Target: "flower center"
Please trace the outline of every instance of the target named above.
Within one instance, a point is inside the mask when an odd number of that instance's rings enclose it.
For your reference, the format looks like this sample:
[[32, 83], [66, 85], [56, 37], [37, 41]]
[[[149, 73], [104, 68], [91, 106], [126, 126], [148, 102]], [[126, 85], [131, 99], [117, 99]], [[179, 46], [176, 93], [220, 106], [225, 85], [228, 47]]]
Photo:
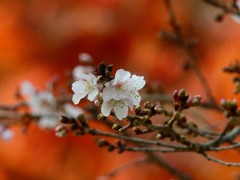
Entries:
[[118, 82], [115, 86], [116, 90], [121, 91], [119, 92], [124, 92], [126, 89], [123, 83], [122, 82]]
[[94, 90], [93, 86], [91, 86], [91, 85], [88, 81], [86, 85], [86, 90], [88, 93]]

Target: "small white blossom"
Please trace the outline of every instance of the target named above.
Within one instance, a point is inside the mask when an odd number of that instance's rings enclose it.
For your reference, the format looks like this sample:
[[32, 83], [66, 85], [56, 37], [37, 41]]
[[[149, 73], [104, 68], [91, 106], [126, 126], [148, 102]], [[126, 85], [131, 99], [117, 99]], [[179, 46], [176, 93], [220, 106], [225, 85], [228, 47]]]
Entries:
[[134, 105], [138, 106], [139, 105], [141, 100], [141, 96], [139, 95], [138, 90], [142, 89], [146, 83], [143, 76], [139, 76], [133, 75], [131, 77], [131, 73], [122, 69], [121, 69], [116, 72], [115, 77], [114, 79], [104, 85], [106, 86], [103, 90], [102, 96], [103, 100], [103, 104], [102, 105], [101, 110], [104, 116], [108, 116], [110, 113], [112, 109], [113, 109], [118, 119], [120, 120], [126, 117], [127, 117], [128, 112], [128, 108], [129, 106], [131, 110], [133, 106]]
[[1, 134], [1, 138], [7, 141], [10, 141], [13, 137], [13, 132], [11, 130], [8, 129], [4, 130]]
[[4, 140], [6, 141], [10, 141], [13, 137], [14, 136], [13, 132], [9, 129], [5, 127], [2, 125], [0, 125], [0, 137]]
[[58, 123], [58, 118], [57, 120], [56, 116], [50, 117], [52, 116], [42, 116], [39, 121], [38, 124], [40, 128], [45, 129], [53, 129]]
[[23, 95], [28, 97], [28, 99], [27, 103], [31, 109], [31, 111], [34, 115], [49, 114], [50, 111], [56, 111], [56, 100], [52, 93], [48, 91], [40, 91], [36, 90], [34, 86], [29, 82], [28, 81], [24, 81], [21, 85], [20, 89], [20, 93]]
[[21, 95], [25, 96], [29, 96], [33, 94], [34, 94], [35, 90], [34, 86], [28, 81], [24, 81], [21, 83], [20, 90]]
[[103, 91], [103, 99], [108, 101], [110, 99], [114, 98], [116, 95], [124, 98], [126, 97], [132, 100], [134, 105], [138, 106], [141, 100], [141, 96], [139, 95], [138, 90], [142, 89], [146, 83], [143, 76], [139, 76], [133, 75], [132, 78], [130, 72], [121, 69], [116, 72], [115, 77], [113, 80], [107, 83], [106, 82], [106, 86]]
[[101, 111], [104, 116], [109, 116], [111, 112], [112, 108], [113, 109], [115, 113], [117, 118], [120, 120], [127, 117], [128, 113], [128, 108], [129, 106], [132, 111], [133, 103], [127, 98], [120, 99], [116, 98], [115, 99], [111, 99], [108, 101], [103, 101], [103, 103], [101, 107]]
[[20, 89], [20, 93], [28, 98], [27, 103], [30, 108], [32, 114], [41, 117], [38, 122], [39, 127], [42, 128], [47, 129], [51, 129], [57, 125], [58, 121], [59, 120], [57, 120], [59, 116], [57, 110], [57, 104], [56, 100], [54, 96], [51, 92], [42, 90], [43, 91], [40, 91], [36, 90], [34, 86], [29, 82], [28, 81], [24, 81], [21, 85]]
[[77, 66], [73, 69], [72, 73], [74, 81], [75, 80], [79, 80], [80, 79], [77, 75], [77, 74], [84, 73], [84, 74], [93, 73], [94, 71], [94, 70], [93, 66], [88, 65], [84, 66], [81, 65]]
[[63, 109], [65, 113], [69, 116], [73, 118], [77, 118], [79, 115], [83, 114], [83, 110], [68, 103], [66, 104], [64, 104]]
[[97, 77], [90, 73], [88, 74], [78, 73], [77, 76], [80, 80], [77, 81], [72, 84], [72, 89], [75, 94], [73, 95], [72, 100], [74, 104], [78, 104], [82, 98], [83, 99], [86, 96], [88, 95], [87, 99], [90, 101], [93, 101], [96, 97], [98, 95], [99, 91], [97, 87]]
[[79, 55], [79, 59], [81, 62], [90, 63], [94, 60], [93, 59], [91, 55], [87, 53], [80, 53]]

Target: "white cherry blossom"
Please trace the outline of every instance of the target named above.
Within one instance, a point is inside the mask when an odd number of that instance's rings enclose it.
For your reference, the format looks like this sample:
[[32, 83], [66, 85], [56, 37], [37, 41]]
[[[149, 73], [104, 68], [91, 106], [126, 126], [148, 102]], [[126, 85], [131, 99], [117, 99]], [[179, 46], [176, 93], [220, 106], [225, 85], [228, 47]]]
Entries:
[[39, 127], [45, 129], [51, 129], [56, 126], [57, 122], [58, 124], [58, 119], [59, 115], [57, 111], [57, 104], [56, 100], [54, 96], [51, 92], [44, 90], [38, 90], [28, 81], [24, 81], [21, 85], [20, 89], [20, 93], [28, 98], [26, 102], [30, 109], [32, 114], [37, 116], [41, 116], [38, 122]]
[[117, 119], [122, 120], [122, 119], [127, 117], [128, 113], [128, 106], [132, 110], [133, 105], [131, 101], [127, 98], [114, 98], [116, 99], [111, 99], [108, 101], [103, 101], [103, 103], [101, 107], [101, 111], [104, 116], [109, 116], [111, 112], [112, 108], [113, 109], [117, 118]]
[[84, 73], [84, 74], [93, 73], [94, 71], [94, 70], [93, 66], [88, 65], [84, 66], [82, 65], [78, 65], [80, 66], [76, 66], [73, 70], [72, 73], [74, 81], [75, 80], [80, 80], [80, 79], [77, 74]]
[[116, 72], [115, 77], [114, 79], [104, 85], [106, 86], [103, 90], [102, 97], [103, 99], [103, 103], [101, 109], [103, 115], [108, 116], [110, 113], [112, 109], [113, 109], [116, 115], [119, 120], [124, 118], [127, 116], [128, 112], [128, 108], [129, 106], [131, 110], [133, 106], [134, 105], [138, 106], [139, 105], [141, 100], [141, 96], [139, 95], [138, 90], [142, 89], [146, 83], [143, 76], [139, 76], [133, 75], [131, 77], [131, 73], [122, 69], [121, 69]]
[[51, 92], [45, 90], [39, 91], [41, 90], [36, 90], [34, 86], [28, 81], [24, 81], [21, 85], [20, 89], [20, 93], [25, 96], [27, 96], [27, 103], [31, 109], [31, 112], [35, 115], [49, 114], [52, 111], [56, 111], [56, 100], [54, 96]]
[[82, 109], [74, 106], [68, 103], [67, 103], [63, 105], [63, 109], [66, 114], [67, 115], [73, 118], [76, 118], [80, 115], [84, 113]]
[[14, 135], [12, 131], [4, 126], [5, 125], [0, 125], [0, 138], [6, 141], [10, 141], [13, 137]]
[[139, 105], [141, 100], [141, 96], [139, 95], [138, 90], [142, 89], [144, 86], [146, 82], [143, 76], [140, 76], [132, 75], [132, 78], [130, 72], [121, 69], [116, 72], [115, 77], [113, 80], [107, 83], [106, 82], [106, 86], [103, 91], [103, 99], [108, 101], [110, 99], [114, 98], [116, 95], [125, 98], [125, 97], [131, 99], [129, 100], [133, 101], [133, 104], [137, 106]]
[[82, 98], [83, 100], [83, 98], [88, 95], [87, 99], [90, 101], [93, 101], [96, 97], [98, 95], [99, 91], [97, 87], [97, 77], [90, 73], [88, 74], [78, 73], [77, 76], [80, 80], [77, 81], [72, 84], [72, 89], [74, 93], [72, 100], [74, 104], [78, 104]]

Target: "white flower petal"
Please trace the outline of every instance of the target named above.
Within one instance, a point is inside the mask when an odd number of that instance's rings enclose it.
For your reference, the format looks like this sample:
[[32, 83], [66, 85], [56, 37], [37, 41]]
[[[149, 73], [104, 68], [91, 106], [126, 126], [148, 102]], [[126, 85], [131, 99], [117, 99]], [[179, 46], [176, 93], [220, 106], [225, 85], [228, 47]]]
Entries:
[[133, 84], [132, 84], [135, 89], [136, 87], [136, 90], [140, 90], [141, 89], [145, 86], [146, 82], [147, 81], [145, 81], [143, 76], [138, 76], [134, 75], [133, 74], [132, 79], [133, 83], [132, 81]]
[[127, 117], [128, 113], [128, 108], [124, 102], [118, 102], [114, 108], [114, 113], [115, 111], [116, 117], [120, 120], [124, 119], [123, 118]]
[[119, 80], [123, 82], [130, 78], [131, 75], [130, 72], [126, 71], [122, 69], [120, 69], [116, 71], [115, 78], [117, 81]]
[[81, 66], [77, 66], [73, 69], [72, 74], [74, 79], [77, 80], [82, 79], [80, 78], [79, 78], [77, 74], [86, 73], [84, 74], [92, 73], [94, 70], [95, 69], [91, 66], [83, 66], [79, 65]]
[[93, 88], [95, 89], [88, 94], [88, 99], [89, 101], [93, 101], [96, 97], [97, 96], [99, 91], [98, 90], [97, 88]]
[[72, 84], [72, 89], [74, 93], [81, 93], [86, 92], [86, 88], [87, 84], [86, 81], [80, 80], [75, 82]]
[[96, 86], [97, 81], [97, 77], [94, 75], [90, 73], [89, 74], [89, 81], [90, 81], [92, 85]]
[[104, 101], [110, 101], [108, 100], [113, 99], [117, 94], [118, 96], [118, 93], [115, 88], [109, 87], [105, 87], [103, 90], [102, 97]]
[[109, 116], [113, 107], [112, 105], [114, 105], [110, 102], [103, 102], [102, 106], [101, 107], [101, 111], [104, 116]]
[[77, 79], [78, 78], [84, 80], [89, 81], [89, 76], [86, 74], [79, 72], [76, 74]]
[[38, 124], [40, 128], [45, 129], [52, 129], [57, 125], [58, 121], [56, 118], [50, 117], [43, 117], [39, 120]]
[[72, 100], [74, 104], [78, 104], [82, 98], [83, 98], [88, 94], [86, 93], [81, 93], [83, 94], [78, 93], [76, 94], [74, 94], [72, 98]]
[[1, 138], [7, 141], [11, 140], [13, 137], [13, 132], [11, 130], [7, 129], [5, 129], [1, 134]]
[[26, 95], [31, 96], [33, 93], [34, 95], [35, 89], [31, 82], [29, 81], [23, 81], [20, 86], [20, 91], [21, 95], [25, 95], [24, 96]]
[[137, 91], [135, 91], [131, 93], [131, 95], [133, 102], [134, 105], [139, 106], [139, 105], [141, 101], [141, 97]]
[[83, 114], [83, 110], [80, 108], [74, 106], [68, 103], [66, 104], [64, 104], [63, 108], [66, 114], [74, 118], [76, 118], [81, 114]]

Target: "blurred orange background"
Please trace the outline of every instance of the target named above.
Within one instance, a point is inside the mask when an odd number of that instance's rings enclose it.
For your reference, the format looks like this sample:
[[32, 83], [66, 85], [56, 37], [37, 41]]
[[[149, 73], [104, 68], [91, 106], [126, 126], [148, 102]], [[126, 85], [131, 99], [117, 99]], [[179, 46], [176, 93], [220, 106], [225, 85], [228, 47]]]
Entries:
[[[163, 1], [133, 0], [96, 0], [80, 1], [74, 0], [70, 1], [64, 0], [34, 0], [28, 1], [10, 0], [12, 1], [2, 0], [0, 4], [0, 74], [1, 104], [15, 103], [14, 93], [19, 83], [23, 80], [29, 79], [36, 85], [44, 87], [46, 81], [56, 74], [64, 74], [65, 69], [71, 69], [78, 64], [78, 53], [87, 52], [93, 56], [95, 65], [103, 61], [110, 64], [114, 64], [114, 69], [123, 68], [139, 75], [144, 75], [147, 82], [159, 81], [167, 92], [171, 93], [174, 89], [185, 88], [192, 94], [202, 94], [205, 98], [203, 89], [192, 71], [183, 72], [181, 68], [188, 56], [182, 49], [175, 45], [162, 41], [158, 37], [159, 30], [169, 29], [167, 13]], [[77, 179], [88, 180], [94, 180], [117, 167], [145, 156], [140, 153], [126, 153], [119, 155], [115, 153], [111, 153], [97, 147], [92, 136], [59, 138], [55, 137], [53, 132], [39, 130], [36, 126], [31, 126], [27, 134], [22, 134], [20, 127], [14, 128], [15, 136], [11, 142], [0, 142], [0, 179], [26, 179], [43, 180], [62, 179], [73, 180]], [[176, 12], [178, 20], [186, 37], [195, 37], [199, 43], [197, 47], [200, 59], [199, 64], [208, 81], [217, 101], [223, 98], [233, 98], [232, 92], [234, 87], [231, 82], [231, 76], [222, 73], [222, 67], [228, 65], [235, 59], [240, 58], [240, 25], [235, 22], [227, 15], [221, 23], [214, 22], [215, 15], [222, 12], [201, 2], [188, 0], [187, 1], [173, 1], [173, 6]], [[196, 154], [190, 153], [160, 154], [160, 156], [174, 166], [195, 179], [235, 179], [240, 176], [239, 168], [227, 167], [211, 162]], [[111, 178], [115, 180], [171, 179], [176, 178], [155, 164], [148, 164], [130, 168]], [[219, 153], [216, 157], [230, 161], [240, 161], [239, 151], [228, 151], [223, 153]], [[224, 121], [223, 115], [202, 114], [207, 120], [215, 122]]]

